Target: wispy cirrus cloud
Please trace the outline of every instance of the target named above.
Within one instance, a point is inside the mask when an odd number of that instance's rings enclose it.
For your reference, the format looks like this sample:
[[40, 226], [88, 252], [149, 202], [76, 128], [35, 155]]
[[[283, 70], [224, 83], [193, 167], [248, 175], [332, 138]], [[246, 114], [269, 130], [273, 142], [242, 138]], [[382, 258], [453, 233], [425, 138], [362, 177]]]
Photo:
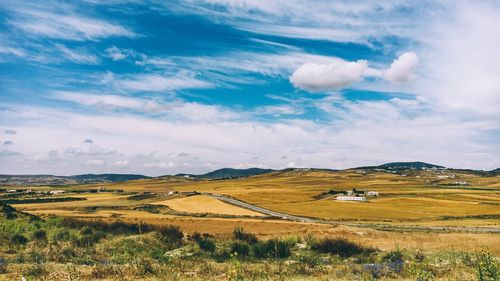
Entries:
[[117, 23], [110, 22], [75, 11], [73, 6], [60, 3], [51, 3], [58, 5], [57, 10], [50, 5], [30, 3], [23, 3], [11, 1], [6, 1], [0, 6], [10, 12], [7, 18], [8, 23], [15, 28], [35, 36], [39, 36], [56, 39], [61, 39], [78, 41], [91, 40], [97, 40], [103, 38], [116, 36], [133, 37], [138, 35], [128, 28]]
[[198, 79], [195, 74], [191, 72], [182, 71], [173, 75], [163, 74], [151, 74], [153, 73], [132, 75], [113, 78], [112, 82], [115, 87], [120, 89], [134, 91], [158, 92], [185, 89], [210, 88], [214, 86], [209, 82]]
[[214, 105], [208, 105], [195, 102], [186, 102], [179, 100], [167, 101], [167, 102], [156, 99], [151, 99], [113, 95], [77, 92], [57, 91], [53, 93], [53, 98], [61, 100], [67, 101], [108, 112], [128, 110], [132, 112], [144, 114], [153, 114], [154, 116], [168, 118], [172, 120], [217, 122], [220, 121], [241, 119], [244, 115], [223, 107]]
[[[336, 42], [354, 42], [367, 43], [371, 40], [376, 40], [386, 36], [407, 36], [412, 29], [413, 23], [418, 18], [415, 14], [422, 13], [422, 9], [410, 9], [411, 3], [407, 1], [376, 2], [364, 1], [353, 2], [349, 1], [320, 1], [292, 0], [264, 1], [248, 0], [235, 1], [229, 0], [205, 0], [201, 1], [181, 0], [179, 7], [168, 7], [172, 9], [199, 14], [217, 20], [223, 19], [237, 28], [255, 33], [288, 37], [335, 41]], [[412, 13], [411, 17], [404, 13]]]
[[73, 62], [87, 64], [96, 64], [100, 61], [99, 60], [94, 54], [89, 53], [86, 51], [81, 49], [75, 50], [69, 48], [61, 44], [57, 44], [55, 45], [58, 51], [67, 59]]

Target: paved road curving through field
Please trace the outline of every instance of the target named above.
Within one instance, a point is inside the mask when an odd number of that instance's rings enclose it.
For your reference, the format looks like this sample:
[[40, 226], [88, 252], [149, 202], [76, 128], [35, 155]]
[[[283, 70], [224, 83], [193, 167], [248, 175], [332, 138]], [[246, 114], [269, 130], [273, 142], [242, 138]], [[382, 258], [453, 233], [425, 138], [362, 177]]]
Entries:
[[227, 203], [241, 207], [247, 209], [261, 213], [271, 216], [287, 220], [305, 222], [315, 222], [318, 220], [309, 218], [301, 217], [283, 213], [277, 212], [267, 209], [253, 205], [247, 203], [233, 198], [228, 196], [218, 194], [208, 193], [201, 193], [204, 195], [212, 197]]
[[236, 199], [225, 195], [210, 193], [200, 193], [203, 195], [209, 196], [230, 204], [238, 206], [247, 209], [262, 213], [267, 215], [285, 220], [303, 222], [311, 223], [334, 224], [340, 224], [349, 226], [371, 228], [382, 230], [412, 231], [442, 231], [465, 232], [499, 233], [500, 233], [500, 228], [474, 227], [451, 227], [429, 226], [402, 226], [382, 224], [375, 225], [357, 224], [341, 221], [333, 221], [318, 219], [302, 217], [279, 212], [274, 211], [253, 205]]

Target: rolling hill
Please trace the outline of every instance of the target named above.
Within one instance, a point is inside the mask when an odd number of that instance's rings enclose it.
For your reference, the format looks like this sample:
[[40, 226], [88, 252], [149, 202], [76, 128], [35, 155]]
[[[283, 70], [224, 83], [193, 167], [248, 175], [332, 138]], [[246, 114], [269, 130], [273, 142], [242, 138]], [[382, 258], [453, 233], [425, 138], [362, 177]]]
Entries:
[[96, 183], [119, 182], [133, 180], [151, 178], [143, 175], [127, 174], [84, 174], [82, 175], [65, 176], [43, 175], [0, 175], [0, 185], [10, 186], [37, 185], [69, 185], [91, 183]]
[[421, 170], [422, 169], [444, 169], [445, 167], [433, 164], [431, 164], [423, 162], [417, 162], [393, 162], [380, 165], [376, 166], [370, 166], [360, 167], [356, 169], [375, 169], [394, 170], [417, 169]]
[[274, 171], [275, 170], [269, 169], [254, 168], [244, 169], [222, 168], [208, 173], [196, 176], [197, 178], [206, 179], [220, 179], [239, 178], [252, 176], [259, 175]]

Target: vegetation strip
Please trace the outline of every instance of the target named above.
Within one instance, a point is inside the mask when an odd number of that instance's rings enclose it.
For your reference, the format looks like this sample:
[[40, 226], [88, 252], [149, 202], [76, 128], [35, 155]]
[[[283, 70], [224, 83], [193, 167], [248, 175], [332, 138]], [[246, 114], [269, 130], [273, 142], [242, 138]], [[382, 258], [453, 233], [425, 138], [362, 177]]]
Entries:
[[0, 204], [22, 204], [41, 203], [48, 203], [61, 202], [76, 201], [87, 200], [86, 198], [74, 197], [58, 197], [54, 198], [37, 198], [17, 199], [8, 199], [0, 200]]

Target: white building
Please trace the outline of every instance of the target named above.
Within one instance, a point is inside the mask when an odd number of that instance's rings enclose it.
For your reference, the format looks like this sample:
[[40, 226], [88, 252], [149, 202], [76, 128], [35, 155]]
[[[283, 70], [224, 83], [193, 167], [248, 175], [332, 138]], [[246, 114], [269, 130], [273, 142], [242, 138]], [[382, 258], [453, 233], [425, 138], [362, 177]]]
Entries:
[[14, 193], [18, 191], [15, 189], [9, 189], [11, 190], [6, 190], [6, 192], [10, 193]]
[[375, 191], [369, 191], [365, 193], [367, 194], [365, 195], [370, 196], [379, 196], [379, 192]]
[[362, 196], [349, 196], [341, 195], [336, 197], [336, 200], [343, 201], [358, 201], [363, 202], [367, 201], [366, 197]]
[[50, 191], [51, 196], [52, 195], [55, 195], [64, 193], [64, 191], [62, 190], [52, 190], [54, 191]]

